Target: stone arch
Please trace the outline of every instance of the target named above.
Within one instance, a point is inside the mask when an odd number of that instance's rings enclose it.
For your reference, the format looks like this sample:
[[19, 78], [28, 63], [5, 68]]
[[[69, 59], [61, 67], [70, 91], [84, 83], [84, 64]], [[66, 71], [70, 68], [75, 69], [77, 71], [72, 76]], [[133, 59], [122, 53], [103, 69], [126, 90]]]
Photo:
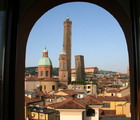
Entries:
[[[77, 0], [50, 0], [52, 1], [46, 0], [30, 0], [30, 3], [23, 0], [23, 4], [21, 3], [20, 15], [19, 17], [18, 32], [17, 39], [18, 39], [17, 43], [16, 58], [16, 75], [17, 75], [15, 79], [16, 79], [16, 84], [22, 84], [23, 86], [21, 87], [20, 87], [19, 91], [23, 91], [24, 87], [24, 75], [25, 62], [26, 46], [28, 37], [31, 30], [36, 21], [46, 12], [52, 8], [58, 5], [63, 4], [69, 2], [77, 2]], [[118, 0], [79, 0], [82, 2], [87, 2], [95, 4], [105, 9], [106, 10], [115, 17], [118, 22], [122, 28], [124, 32], [128, 49], [129, 55], [129, 63], [131, 63], [132, 61], [132, 64], [130, 64], [130, 67], [133, 68], [133, 49], [132, 46], [133, 42], [131, 39], [131, 24], [129, 12], [126, 12], [130, 10], [126, 10], [119, 4]], [[23, 96], [19, 98], [22, 99]], [[135, 70], [131, 70], [131, 72], [133, 71]], [[22, 102], [24, 101], [22, 100], [21, 100]], [[92, 15], [92, 10], [91, 13]]]

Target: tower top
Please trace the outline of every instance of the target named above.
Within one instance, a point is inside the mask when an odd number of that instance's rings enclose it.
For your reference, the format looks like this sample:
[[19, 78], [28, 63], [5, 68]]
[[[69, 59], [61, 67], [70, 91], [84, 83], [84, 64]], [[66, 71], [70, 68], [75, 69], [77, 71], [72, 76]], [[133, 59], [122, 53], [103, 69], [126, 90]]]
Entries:
[[37, 65], [52, 65], [52, 63], [49, 57], [48, 56], [48, 50], [47, 52], [46, 47], [43, 51], [41, 59], [39, 60], [39, 64]]
[[62, 55], [63, 54], [67, 55], [66, 54], [66, 53], [63, 49], [60, 54]]
[[46, 50], [46, 46], [43, 51], [44, 52], [49, 52]]
[[66, 21], [70, 21], [70, 19], [67, 15], [66, 20]]

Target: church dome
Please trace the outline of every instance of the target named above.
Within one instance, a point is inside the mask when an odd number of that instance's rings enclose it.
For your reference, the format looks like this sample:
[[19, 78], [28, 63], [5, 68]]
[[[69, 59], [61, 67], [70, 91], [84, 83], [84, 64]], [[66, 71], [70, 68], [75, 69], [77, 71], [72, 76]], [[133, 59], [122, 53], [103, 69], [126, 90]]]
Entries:
[[39, 60], [39, 64], [37, 65], [52, 65], [52, 64], [51, 60], [47, 57], [43, 57]]
[[46, 47], [43, 51], [41, 59], [39, 61], [38, 65], [52, 65], [52, 63], [49, 57], [48, 56], [48, 50], [47, 52]]

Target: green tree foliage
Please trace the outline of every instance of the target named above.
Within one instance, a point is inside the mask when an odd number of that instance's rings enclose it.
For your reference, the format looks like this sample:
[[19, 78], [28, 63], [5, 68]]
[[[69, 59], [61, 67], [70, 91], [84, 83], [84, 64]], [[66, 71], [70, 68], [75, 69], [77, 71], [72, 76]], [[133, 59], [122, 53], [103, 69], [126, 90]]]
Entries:
[[[26, 75], [31, 74], [29, 75], [37, 76], [37, 67], [26, 67], [25, 69], [25, 73]], [[58, 74], [59, 68], [53, 68], [52, 71], [52, 75], [57, 76], [58, 76]]]
[[80, 80], [76, 81], [72, 81], [72, 84], [85, 85], [87, 84], [86, 81]]

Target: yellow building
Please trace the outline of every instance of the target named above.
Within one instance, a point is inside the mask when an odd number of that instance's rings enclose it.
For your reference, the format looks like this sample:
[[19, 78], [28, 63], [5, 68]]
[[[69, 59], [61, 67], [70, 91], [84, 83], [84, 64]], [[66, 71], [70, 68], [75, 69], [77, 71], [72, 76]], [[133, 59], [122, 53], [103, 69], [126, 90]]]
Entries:
[[40, 97], [36, 98], [30, 98], [26, 96], [25, 97], [25, 107], [24, 105], [25, 113], [25, 119], [28, 120], [30, 117], [31, 119], [31, 114], [29, 109], [27, 109], [31, 106], [34, 106], [38, 104], [38, 105], [42, 102]]
[[[104, 94], [101, 94], [104, 96], [112, 96], [123, 97], [129, 95], [130, 95], [130, 87], [127, 87], [123, 88], [116, 88], [106, 89], [104, 92]], [[102, 95], [100, 95], [100, 96], [101, 96]]]
[[123, 115], [123, 114], [127, 116], [125, 117], [131, 117], [130, 108], [130, 96], [122, 97], [108, 96], [98, 96], [98, 97], [102, 102], [103, 103], [102, 108], [104, 110], [115, 110], [116, 111], [116, 115]]
[[45, 80], [46, 79], [40, 81], [40, 86], [42, 87], [42, 91], [45, 92], [56, 91], [58, 88], [58, 80], [57, 79]]
[[81, 84], [69, 84], [68, 87], [69, 90], [77, 90], [75, 91], [81, 90], [85, 91], [90, 94], [97, 94], [97, 86], [93, 84], [79, 85]]

